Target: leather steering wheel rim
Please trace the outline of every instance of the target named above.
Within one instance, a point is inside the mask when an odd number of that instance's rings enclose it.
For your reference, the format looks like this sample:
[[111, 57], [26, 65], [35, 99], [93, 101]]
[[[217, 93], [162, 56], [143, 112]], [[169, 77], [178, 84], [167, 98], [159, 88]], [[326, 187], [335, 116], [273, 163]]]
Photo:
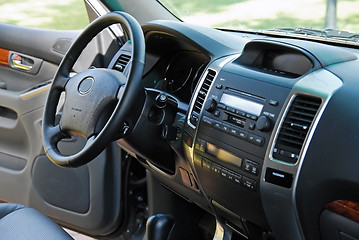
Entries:
[[[131, 111], [138, 98], [144, 91], [141, 85], [141, 81], [144, 67], [145, 55], [145, 42], [141, 26], [131, 15], [123, 12], [111, 12], [94, 20], [79, 36], [74, 42], [66, 53], [59, 66], [50, 89], [44, 111], [43, 122], [43, 144], [46, 154], [51, 161], [60, 166], [67, 167], [77, 167], [86, 164], [100, 154], [114, 139], [118, 134], [121, 127], [126, 117]], [[128, 77], [114, 70], [97, 70], [100, 74], [104, 74], [110, 78], [120, 78], [117, 83], [118, 87], [116, 95], [119, 98], [110, 117], [106, 122], [101, 130], [97, 133], [87, 135], [87, 142], [84, 148], [77, 153], [69, 156], [65, 156], [58, 150], [57, 145], [59, 141], [69, 137], [68, 133], [71, 128], [64, 131], [61, 128], [60, 124], [56, 124], [55, 119], [56, 111], [61, 93], [65, 91], [69, 84], [73, 79], [69, 77], [71, 71], [76, 61], [84, 49], [99, 32], [113, 24], [120, 24], [127, 29], [127, 33], [131, 41], [132, 48], [131, 67]], [[90, 70], [80, 73], [86, 77], [82, 77], [81, 82], [91, 74]], [[65, 103], [70, 100], [66, 96]], [[125, 84], [122, 78], [126, 78]], [[80, 88], [80, 84], [76, 87]]]

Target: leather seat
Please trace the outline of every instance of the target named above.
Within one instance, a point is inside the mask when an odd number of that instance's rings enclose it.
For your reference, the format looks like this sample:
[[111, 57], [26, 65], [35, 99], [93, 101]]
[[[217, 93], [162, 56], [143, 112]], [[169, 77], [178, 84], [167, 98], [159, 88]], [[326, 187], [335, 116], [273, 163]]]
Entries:
[[4, 203], [0, 203], [0, 238], [3, 240], [21, 240], [23, 239], [30, 240], [34, 239], [39, 240], [46, 240], [50, 239], [55, 240], [61, 240], [74, 239], [69, 235], [58, 225], [45, 215], [34, 209], [18, 204]]

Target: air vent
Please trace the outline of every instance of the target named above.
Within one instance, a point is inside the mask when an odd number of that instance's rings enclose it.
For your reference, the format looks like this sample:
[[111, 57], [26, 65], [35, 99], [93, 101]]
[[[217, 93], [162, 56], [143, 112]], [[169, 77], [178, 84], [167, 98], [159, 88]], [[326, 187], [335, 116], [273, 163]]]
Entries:
[[118, 70], [118, 71], [123, 72], [125, 69], [127, 65], [131, 58], [131, 56], [123, 54], [121, 54], [118, 59], [114, 65], [113, 69]]
[[198, 94], [193, 107], [192, 113], [190, 118], [190, 122], [195, 126], [197, 125], [199, 118], [200, 112], [204, 103], [204, 101], [206, 97], [212, 83], [216, 75], [216, 72], [213, 70], [209, 69], [206, 74], [206, 76], [198, 92]]
[[295, 97], [285, 118], [279, 133], [273, 153], [273, 158], [292, 164], [296, 163], [297, 161], [305, 139], [316, 114], [319, 108], [321, 103], [321, 99], [303, 95], [299, 95]]

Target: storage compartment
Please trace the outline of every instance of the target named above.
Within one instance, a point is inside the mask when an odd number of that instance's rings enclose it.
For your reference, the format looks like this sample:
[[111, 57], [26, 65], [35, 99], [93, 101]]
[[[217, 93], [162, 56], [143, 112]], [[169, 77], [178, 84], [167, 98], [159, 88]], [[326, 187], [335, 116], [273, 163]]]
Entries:
[[272, 75], [276, 75], [285, 77], [290, 78], [297, 78], [309, 72], [314, 66], [315, 61], [310, 55], [299, 49], [292, 46], [290, 47], [284, 44], [275, 42], [264, 42], [254, 41], [247, 44], [244, 50], [242, 55], [235, 61], [238, 63], [247, 67], [267, 73]]
[[320, 217], [320, 230], [322, 239], [329, 240], [359, 240], [359, 222], [357, 222], [338, 214], [328, 210], [324, 210]]
[[3, 107], [0, 106], [0, 127], [11, 128], [12, 128], [16, 125], [16, 121], [18, 117], [17, 113], [14, 111], [10, 109]]

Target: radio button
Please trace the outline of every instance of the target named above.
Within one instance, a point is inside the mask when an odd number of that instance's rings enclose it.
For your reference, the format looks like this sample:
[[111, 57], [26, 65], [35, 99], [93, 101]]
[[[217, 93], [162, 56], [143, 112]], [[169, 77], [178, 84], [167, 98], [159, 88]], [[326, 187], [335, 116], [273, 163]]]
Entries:
[[209, 170], [211, 170], [211, 161], [204, 159], [203, 158], [202, 165], [203, 163], [203, 168]]
[[246, 112], [240, 111], [242, 110], [236, 110], [236, 114], [237, 114], [244, 117], [246, 116]]
[[231, 127], [230, 126], [229, 133], [230, 134], [237, 137], [238, 135], [239, 129]]
[[259, 146], [263, 146], [264, 142], [264, 138], [257, 136], [256, 136], [255, 140], [255, 144]]
[[264, 142], [264, 138], [261, 137], [253, 134], [249, 134], [247, 140], [249, 142], [258, 146], [263, 146]]
[[256, 184], [255, 180], [248, 178], [243, 176], [242, 181], [242, 186], [248, 189], [255, 191], [256, 189]]
[[258, 117], [254, 115], [248, 113], [247, 112], [246, 117], [255, 121], [259, 118]]
[[247, 139], [249, 142], [254, 143], [255, 135], [251, 134], [249, 134], [248, 137], [248, 139]]
[[249, 126], [248, 126], [250, 130], [254, 130], [255, 128], [255, 123], [249, 123]]
[[228, 171], [222, 168], [221, 172], [221, 176], [225, 178], [228, 178], [228, 173], [229, 175]]
[[258, 175], [259, 168], [259, 164], [253, 161], [246, 159], [244, 159], [244, 162], [242, 166], [242, 169], [247, 172], [254, 175]]
[[234, 177], [234, 182], [238, 184], [241, 184], [242, 176], [237, 174], [235, 174]]
[[219, 108], [225, 110], [226, 108], [227, 107], [223, 104], [220, 103], [216, 106]]
[[234, 174], [232, 172], [228, 172], [227, 178], [229, 179], [227, 180], [234, 181]]
[[221, 125], [221, 123], [217, 121], [215, 121], [213, 125], [214, 128], [218, 130], [222, 130]]
[[207, 143], [203, 140], [199, 139], [198, 138], [195, 144], [195, 149], [196, 149], [202, 152], [205, 152], [206, 144]]
[[204, 116], [202, 120], [203, 123], [208, 126], [213, 127], [214, 123], [214, 120], [208, 117]]
[[269, 100], [269, 104], [273, 106], [277, 106], [278, 105], [278, 101], [276, 100], [271, 100], [273, 99]]
[[251, 170], [251, 174], [256, 175], [258, 175], [258, 170], [259, 166], [256, 164], [254, 165], [253, 165]]
[[226, 133], [230, 133], [230, 126], [225, 124], [221, 124], [221, 130]]
[[245, 163], [243, 165], [243, 170], [247, 172], [250, 172], [251, 170], [251, 165], [248, 160], [245, 160]]
[[220, 115], [220, 110], [219, 112], [218, 110], [214, 112], [214, 115], [217, 117], [221, 116]]
[[243, 140], [246, 140], [247, 138], [248, 133], [246, 131], [238, 130], [238, 137]]
[[195, 149], [200, 150], [198, 151], [205, 152], [206, 150], [206, 145], [207, 145], [206, 141], [199, 138], [198, 137], [195, 145]]
[[216, 89], [222, 89], [223, 87], [223, 85], [219, 84], [217, 84], [216, 87]]
[[226, 107], [226, 110], [233, 113], [236, 113], [236, 109], [235, 109], [231, 107]]
[[220, 175], [221, 173], [221, 166], [214, 163], [212, 163], [211, 170], [212, 171], [217, 174]]

